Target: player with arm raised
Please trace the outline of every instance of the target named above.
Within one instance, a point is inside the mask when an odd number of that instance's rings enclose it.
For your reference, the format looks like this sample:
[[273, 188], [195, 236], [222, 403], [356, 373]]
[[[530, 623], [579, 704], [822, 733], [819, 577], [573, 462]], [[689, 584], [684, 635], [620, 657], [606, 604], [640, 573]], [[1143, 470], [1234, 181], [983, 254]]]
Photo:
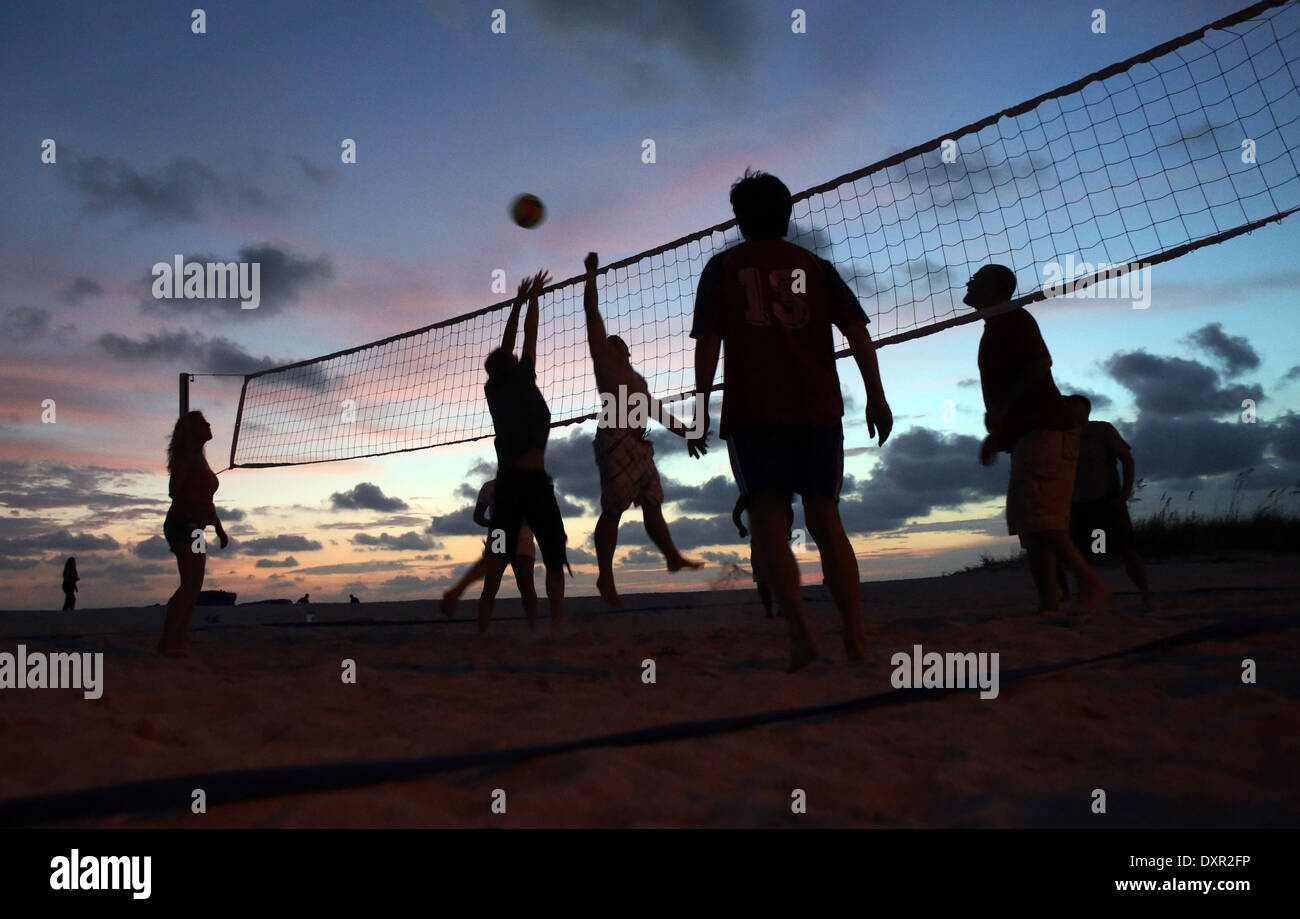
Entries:
[[[647, 437], [646, 421], [652, 416], [672, 432], [685, 438], [689, 429], [650, 394], [645, 379], [631, 366], [629, 348], [620, 336], [607, 334], [599, 309], [596, 285], [597, 253], [587, 254], [584, 299], [588, 343], [602, 408], [593, 446], [601, 484], [601, 512], [594, 533], [599, 569], [597, 588], [607, 604], [617, 607], [622, 604], [615, 587], [612, 566], [621, 516], [631, 504], [641, 507], [646, 533], [663, 554], [669, 571], [700, 567], [703, 563], [684, 557], [674, 545], [661, 509], [664, 495], [654, 460], [654, 447]], [[707, 452], [706, 438], [688, 441], [690, 455], [697, 456]]]
[[[484, 365], [489, 378], [483, 389], [494, 424], [498, 467], [491, 529], [488, 542], [488, 553], [508, 560], [516, 557], [520, 530], [526, 524], [532, 531], [541, 550], [546, 571], [546, 586], [553, 632], [562, 628], [564, 602], [564, 570], [567, 565], [566, 536], [552, 480], [545, 470], [544, 455], [550, 431], [550, 411], [536, 381], [536, 347], [538, 324], [539, 298], [550, 276], [540, 272], [520, 284], [500, 346], [489, 355]], [[519, 313], [526, 298], [528, 302], [522, 352], [517, 359], [513, 352], [518, 330]]]
[[703, 426], [721, 347], [726, 344], [725, 386], [719, 435], [727, 441], [733, 473], [748, 506], [754, 540], [770, 571], [776, 600], [789, 622], [791, 637], [790, 673], [815, 660], [819, 652], [806, 623], [798, 566], [785, 536], [793, 493], [800, 493], [808, 528], [818, 547], [826, 582], [843, 620], [845, 649], [850, 660], [862, 660], [867, 652], [860, 611], [860, 580], [856, 556], [842, 525], [838, 505], [843, 469], [843, 402], [836, 370], [832, 327], [839, 328], [849, 343], [866, 388], [868, 431], [884, 445], [893, 423], [862, 306], [831, 264], [805, 249], [784, 240], [793, 206], [788, 188], [775, 176], [749, 172], [731, 188], [731, 203], [745, 241], [714, 256], [704, 267], [697, 292], [692, 336], [696, 341], [696, 428]]

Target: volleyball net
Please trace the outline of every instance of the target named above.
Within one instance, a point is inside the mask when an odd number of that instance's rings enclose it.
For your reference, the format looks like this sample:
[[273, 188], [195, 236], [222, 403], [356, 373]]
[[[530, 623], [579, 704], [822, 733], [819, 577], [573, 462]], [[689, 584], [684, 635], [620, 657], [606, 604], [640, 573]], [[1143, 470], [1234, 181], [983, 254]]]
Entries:
[[[1300, 209], [1300, 1], [1264, 1], [1107, 68], [855, 171], [795, 194], [790, 239], [832, 262], [859, 297], [881, 347], [927, 335], [978, 318], [961, 300], [968, 278], [984, 263], [1004, 263], [1018, 274], [1022, 303], [1053, 295], [1043, 282], [1046, 265], [1132, 266], [1159, 263], [1252, 230]], [[483, 395], [484, 358], [500, 343], [511, 306], [508, 300], [399, 335], [244, 377], [229, 465], [259, 467], [325, 462], [424, 449], [491, 437], [494, 429]], [[693, 347], [689, 337], [696, 284], [708, 258], [741, 240], [733, 219], [603, 267], [597, 278], [600, 306], [608, 332], [624, 338], [652, 393], [668, 402], [688, 399], [694, 383]], [[549, 285], [541, 294], [537, 379], [557, 426], [592, 418], [600, 405], [587, 350], [581, 275]]]

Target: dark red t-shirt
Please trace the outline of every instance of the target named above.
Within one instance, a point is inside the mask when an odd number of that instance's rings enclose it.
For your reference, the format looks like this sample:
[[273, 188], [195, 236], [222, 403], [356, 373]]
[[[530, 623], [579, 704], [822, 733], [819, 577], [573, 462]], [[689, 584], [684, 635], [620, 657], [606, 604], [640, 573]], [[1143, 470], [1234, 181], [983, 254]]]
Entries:
[[844, 410], [835, 362], [832, 325], [844, 330], [869, 321], [857, 298], [830, 262], [799, 246], [781, 239], [745, 241], [712, 257], [703, 269], [697, 292], [691, 338], [711, 332], [721, 336], [724, 350], [724, 390], [719, 436], [726, 437], [731, 431], [756, 423], [838, 425]]
[[[1051, 358], [1035, 319], [1025, 309], [1016, 309], [986, 321], [978, 352], [978, 363], [986, 410], [991, 412], [1006, 403], [1011, 389], [1029, 364], [1044, 358], [1050, 368]], [[1002, 430], [996, 433], [999, 449], [1009, 451], [1021, 434], [1036, 430], [1067, 430], [1070, 426], [1068, 406], [1048, 371], [1013, 404], [1007, 406], [1008, 411]]]

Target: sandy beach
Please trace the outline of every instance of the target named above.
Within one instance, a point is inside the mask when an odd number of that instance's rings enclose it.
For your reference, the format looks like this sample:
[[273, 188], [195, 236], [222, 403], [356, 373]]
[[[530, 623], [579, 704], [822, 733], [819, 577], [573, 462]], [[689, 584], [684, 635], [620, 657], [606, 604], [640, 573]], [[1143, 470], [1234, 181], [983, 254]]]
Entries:
[[[563, 741], [661, 725], [823, 704], [891, 692], [892, 655], [921, 644], [926, 651], [998, 652], [1003, 673], [1117, 651], [1213, 623], [1296, 613], [1300, 572], [1291, 557], [1222, 562], [1178, 562], [1151, 567], [1160, 607], [1146, 614], [1118, 569], [1103, 572], [1118, 596], [1105, 613], [1044, 618], [1033, 613], [1029, 576], [1020, 570], [984, 570], [936, 578], [864, 584], [870, 660], [846, 664], [835, 613], [820, 585], [804, 588], [825, 658], [797, 675], [785, 675], [785, 624], [765, 618], [754, 590], [628, 596], [626, 610], [606, 612], [595, 597], [573, 599], [565, 634], [529, 633], [516, 600], [502, 601], [487, 636], [475, 632], [471, 597], [448, 622], [431, 602], [312, 605], [313, 623], [300, 606], [200, 607], [187, 660], [163, 659], [152, 653], [161, 608], [0, 613], [0, 650], [103, 652], [103, 695], [94, 701], [69, 688], [0, 691], [0, 800], [141, 780], [220, 771], [455, 754]], [[68, 821], [68, 825], [202, 827], [1247, 827], [1300, 825], [1300, 797], [1293, 768], [1300, 749], [1300, 629], [1282, 628], [1068, 667], [1004, 684], [996, 699], [980, 699], [978, 690], [668, 742], [592, 749], [339, 790], [226, 803], [211, 797], [206, 814], [190, 814], [189, 798], [130, 813]], [[1242, 660], [1258, 666], [1257, 684], [1242, 684]], [[344, 659], [356, 661], [356, 684], [340, 680]], [[1093, 789], [1106, 792], [1106, 814], [1092, 813]], [[491, 812], [493, 790], [506, 792], [506, 814]], [[806, 793], [806, 814], [791, 813], [794, 789]], [[655, 661], [656, 683], [642, 682], [644, 660]]]

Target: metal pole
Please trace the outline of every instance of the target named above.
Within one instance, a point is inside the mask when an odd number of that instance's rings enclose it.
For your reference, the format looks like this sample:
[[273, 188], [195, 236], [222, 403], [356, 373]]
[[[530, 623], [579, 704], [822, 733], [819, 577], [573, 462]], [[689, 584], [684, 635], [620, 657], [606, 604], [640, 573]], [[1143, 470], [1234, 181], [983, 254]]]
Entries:
[[185, 416], [189, 411], [189, 384], [191, 380], [191, 375], [187, 372], [183, 372], [179, 374], [179, 407], [180, 417]]

